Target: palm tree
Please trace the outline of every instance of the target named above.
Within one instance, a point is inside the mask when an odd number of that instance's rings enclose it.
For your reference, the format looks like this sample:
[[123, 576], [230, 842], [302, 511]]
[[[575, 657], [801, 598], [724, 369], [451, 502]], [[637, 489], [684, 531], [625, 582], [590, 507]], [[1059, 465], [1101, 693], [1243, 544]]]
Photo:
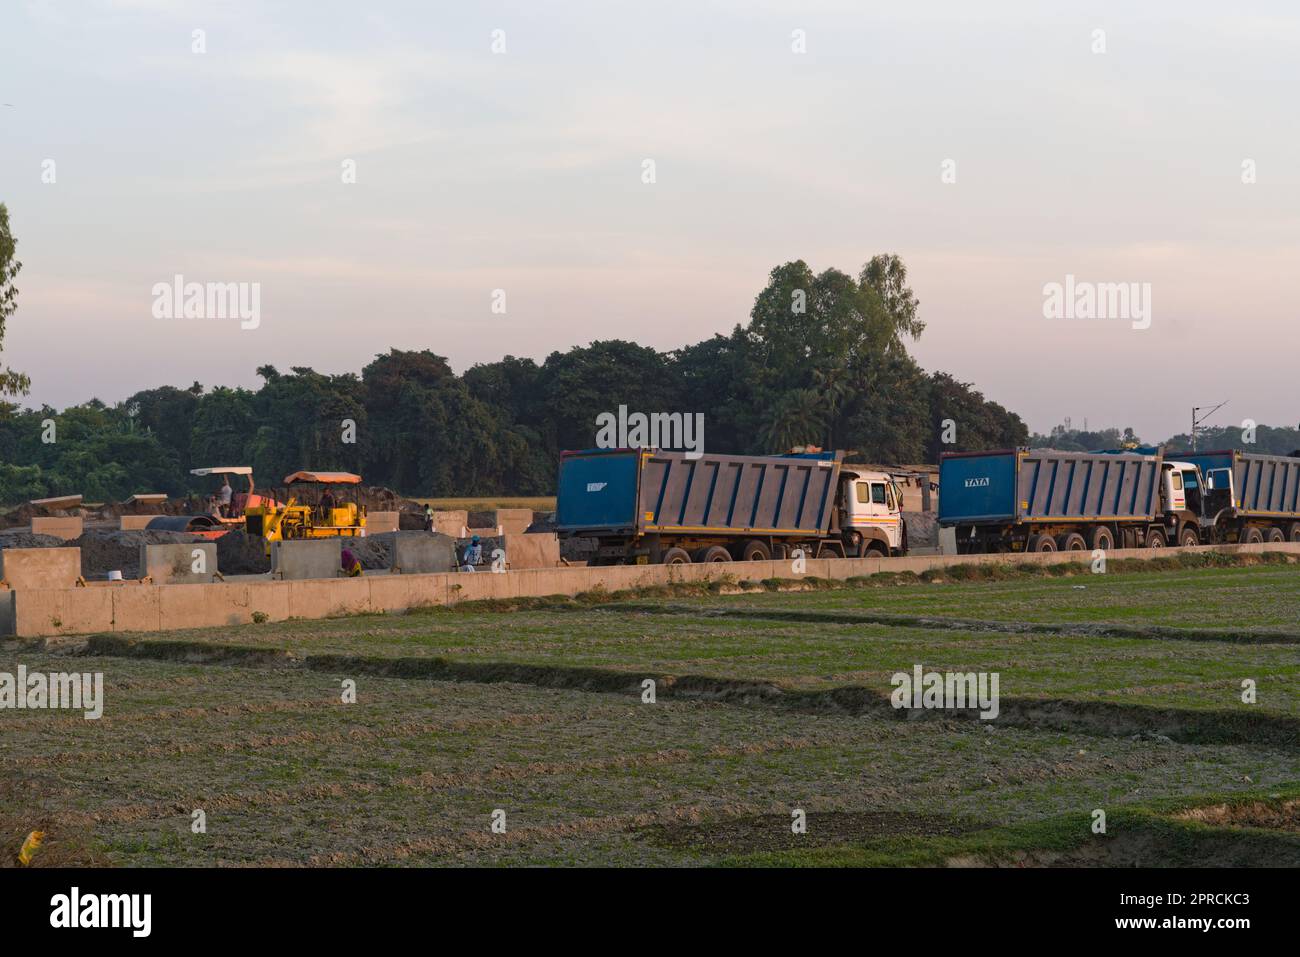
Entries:
[[762, 440], [772, 451], [784, 451], [799, 445], [815, 444], [824, 424], [821, 408], [821, 397], [814, 389], [798, 389], [787, 392], [779, 398], [770, 411], [767, 425], [762, 432]]

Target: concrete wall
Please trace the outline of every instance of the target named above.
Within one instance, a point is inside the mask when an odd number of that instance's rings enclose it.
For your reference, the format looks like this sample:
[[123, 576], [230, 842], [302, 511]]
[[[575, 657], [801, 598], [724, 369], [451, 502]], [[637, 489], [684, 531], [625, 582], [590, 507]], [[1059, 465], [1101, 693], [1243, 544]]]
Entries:
[[154, 518], [159, 516], [151, 515], [122, 515], [120, 518], [120, 530], [138, 530], [146, 528], [149, 522]]
[[445, 573], [454, 570], [456, 563], [456, 540], [449, 535], [419, 531], [408, 531], [391, 533], [392, 562], [390, 567], [393, 574], [412, 574]]
[[399, 511], [369, 511], [366, 517], [367, 535], [374, 535], [395, 532], [399, 531]]
[[[718, 579], [798, 578], [790, 562], [669, 566], [660, 565], [529, 569], [504, 572], [371, 576], [351, 579], [263, 581], [163, 585], [131, 583], [111, 586], [49, 588], [36, 586], [0, 593], [0, 633], [29, 637], [82, 634], [93, 632], [139, 632], [247, 624], [256, 617], [271, 621], [393, 611], [472, 600], [549, 595], [573, 595], [599, 588], [610, 591], [669, 583]], [[1028, 555], [929, 556], [894, 559], [808, 559], [802, 575], [841, 579], [887, 571], [922, 571], [964, 564], [1054, 564], [1092, 561], [1090, 552]], [[1288, 543], [1279, 545], [1213, 546], [1200, 549], [1231, 553], [1285, 552], [1300, 555], [1300, 544]], [[1179, 550], [1113, 550], [1108, 558], [1153, 559]], [[282, 543], [288, 545], [335, 544], [339, 541]]]
[[31, 526], [33, 534], [42, 534], [57, 537], [66, 541], [78, 538], [83, 534], [83, 519], [79, 516], [73, 517], [33, 517]]
[[216, 544], [212, 542], [202, 543], [189, 543], [141, 545], [139, 565], [141, 577], [149, 577], [157, 584], [174, 583], [209, 583], [215, 581], [215, 574], [218, 570]]
[[339, 538], [272, 542], [271, 561], [271, 575], [273, 579], [292, 580], [329, 579], [340, 577], [342, 544]]
[[57, 547], [53, 548], [0, 548], [0, 578], [10, 589], [47, 588], [64, 588], [74, 586], [81, 574], [80, 547]]
[[560, 565], [560, 552], [557, 536], [553, 533], [514, 534], [508, 533], [503, 536], [507, 565], [512, 570], [542, 568], [554, 568]]

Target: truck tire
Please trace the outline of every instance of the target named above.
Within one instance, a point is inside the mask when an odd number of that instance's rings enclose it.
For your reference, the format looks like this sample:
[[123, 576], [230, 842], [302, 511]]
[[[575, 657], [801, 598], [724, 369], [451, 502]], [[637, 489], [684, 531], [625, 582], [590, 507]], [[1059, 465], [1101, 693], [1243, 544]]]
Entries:
[[1257, 527], [1251, 526], [1242, 531], [1239, 541], [1243, 544], [1263, 544], [1263, 532]]
[[1179, 540], [1180, 547], [1194, 547], [1200, 545], [1200, 540], [1198, 532], [1193, 528], [1187, 527], [1180, 533]]
[[1288, 540], [1293, 543], [1300, 543], [1300, 522], [1292, 524], [1289, 529]]
[[718, 545], [704, 547], [696, 551], [692, 557], [694, 562], [705, 564], [713, 563], [732, 562], [732, 555], [724, 546]]
[[863, 557], [876, 558], [883, 558], [888, 557], [887, 548], [883, 543], [873, 540], [867, 544], [864, 552], [862, 553]]
[[1110, 529], [1105, 526], [1097, 526], [1092, 529], [1089, 538], [1089, 543], [1092, 550], [1100, 550], [1108, 552], [1115, 548], [1114, 537]]
[[1043, 534], [1033, 534], [1028, 538], [1026, 546], [1026, 552], [1039, 553], [1049, 553], [1058, 551], [1055, 539], [1051, 535]]
[[1063, 551], [1084, 551], [1088, 550], [1086, 541], [1081, 534], [1074, 532], [1069, 533], [1065, 533], [1057, 537], [1057, 541], [1058, 550]]
[[1267, 529], [1264, 535], [1265, 541], [1270, 544], [1282, 543], [1286, 541], [1286, 537], [1281, 528], [1275, 526]]
[[667, 565], [691, 564], [691, 556], [686, 550], [679, 547], [671, 547], [662, 553], [661, 558], [661, 563]]
[[740, 560], [748, 562], [751, 561], [770, 561], [772, 556], [767, 544], [759, 540], [749, 540], [742, 544], [740, 551]]
[[1147, 532], [1145, 540], [1145, 547], [1153, 549], [1166, 547], [1167, 543], [1167, 539], [1163, 530], [1157, 529], [1152, 529]]

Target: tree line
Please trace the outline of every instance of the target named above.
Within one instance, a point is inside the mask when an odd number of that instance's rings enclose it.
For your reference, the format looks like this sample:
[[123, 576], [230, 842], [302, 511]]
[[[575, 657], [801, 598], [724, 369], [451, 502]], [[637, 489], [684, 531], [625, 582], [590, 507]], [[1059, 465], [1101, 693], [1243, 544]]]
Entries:
[[[901, 259], [883, 254], [867, 262], [856, 278], [833, 268], [816, 274], [803, 260], [779, 265], [757, 297], [748, 322], [693, 345], [665, 352], [624, 340], [605, 340], [554, 352], [542, 362], [511, 356], [455, 374], [445, 358], [430, 351], [393, 350], [377, 356], [358, 373], [325, 374], [306, 367], [259, 367], [259, 388], [159, 386], [110, 405], [94, 400], [59, 411], [0, 403], [0, 502], [80, 492], [90, 501], [119, 500], [136, 492], [184, 493], [205, 490], [206, 481], [189, 476], [192, 467], [248, 464], [265, 486], [302, 467], [356, 471], [369, 483], [420, 496], [538, 495], [553, 493], [560, 451], [594, 446], [597, 416], [622, 406], [642, 412], [703, 413], [706, 450], [761, 455], [804, 445], [849, 449], [867, 461], [900, 464], [934, 461], [940, 451], [1023, 445], [1029, 435], [1020, 418], [944, 372], [927, 373], [908, 354], [905, 345], [924, 329]], [[945, 426], [957, 442], [940, 446]]]

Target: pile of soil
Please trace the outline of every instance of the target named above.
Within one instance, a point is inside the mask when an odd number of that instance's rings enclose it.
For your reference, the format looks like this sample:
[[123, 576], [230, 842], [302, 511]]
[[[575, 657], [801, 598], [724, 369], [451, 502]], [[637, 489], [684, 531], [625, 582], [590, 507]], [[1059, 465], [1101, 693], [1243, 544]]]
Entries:
[[383, 534], [363, 537], [341, 537], [342, 548], [351, 550], [353, 554], [360, 562], [364, 570], [390, 569], [392, 562], [392, 550], [390, 537]]
[[82, 576], [89, 580], [103, 580], [109, 571], [120, 570], [126, 579], [139, 578], [139, 549], [141, 545], [189, 543], [201, 540], [192, 535], [178, 532], [147, 530], [90, 530], [68, 544], [81, 548]]
[[49, 547], [60, 547], [64, 545], [63, 540], [53, 536], [41, 534], [35, 534], [22, 530], [0, 532], [0, 548], [26, 548]]
[[217, 551], [217, 567], [223, 575], [262, 574], [270, 571], [270, 559], [266, 552], [265, 540], [260, 537], [248, 536], [242, 528], [233, 530], [216, 539]]

